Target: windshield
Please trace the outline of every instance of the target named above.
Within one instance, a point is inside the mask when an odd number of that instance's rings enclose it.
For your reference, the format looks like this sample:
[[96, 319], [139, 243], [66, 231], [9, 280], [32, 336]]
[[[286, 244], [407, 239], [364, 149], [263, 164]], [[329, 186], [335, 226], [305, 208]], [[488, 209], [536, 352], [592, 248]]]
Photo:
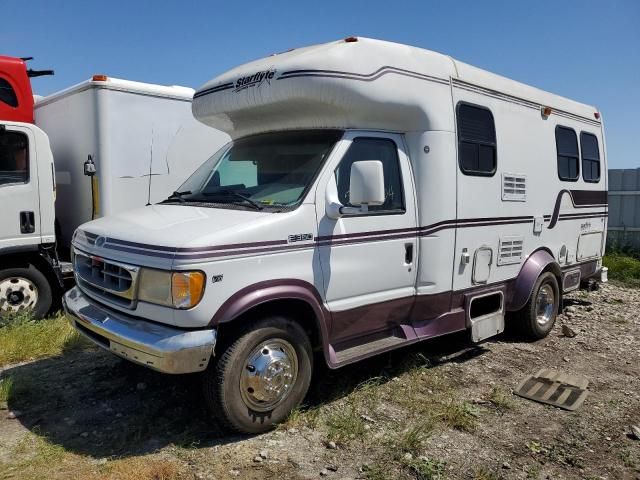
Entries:
[[335, 143], [341, 138], [343, 132], [334, 130], [317, 130], [313, 131], [294, 131], [266, 133], [243, 138], [229, 143], [210, 158], [165, 202], [185, 203], [189, 202], [239, 205], [253, 209], [292, 207], [300, 202], [316, 176]]

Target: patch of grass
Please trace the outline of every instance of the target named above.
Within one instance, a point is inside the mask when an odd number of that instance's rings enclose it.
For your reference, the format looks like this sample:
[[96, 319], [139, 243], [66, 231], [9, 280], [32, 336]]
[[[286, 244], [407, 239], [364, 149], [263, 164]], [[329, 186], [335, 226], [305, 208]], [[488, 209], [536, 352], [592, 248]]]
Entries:
[[321, 411], [319, 407], [311, 408], [306, 408], [302, 406], [291, 411], [287, 419], [276, 427], [280, 430], [287, 430], [291, 428], [308, 427], [306, 428], [315, 429], [319, 424]]
[[179, 466], [174, 462], [169, 459], [141, 457], [135, 457], [115, 461], [107, 463], [102, 469], [102, 478], [110, 480], [176, 480], [182, 477]]
[[474, 471], [473, 476], [473, 480], [497, 480], [502, 477], [496, 473], [490, 470], [485, 467], [479, 467]]
[[0, 329], [0, 366], [45, 357], [58, 355], [67, 350], [77, 348], [84, 344], [81, 336], [69, 324], [64, 316], [60, 315], [51, 319], [38, 321], [31, 320], [27, 317], [14, 318], [12, 322]]
[[337, 443], [345, 444], [352, 440], [364, 437], [367, 430], [365, 422], [359, 413], [355, 403], [351, 402], [349, 404], [328, 415], [326, 419], [326, 423], [328, 430], [327, 435], [328, 439]]
[[13, 377], [7, 377], [0, 380], [0, 406], [6, 406], [11, 395], [13, 390], [14, 382]]
[[394, 477], [389, 466], [385, 464], [380, 464], [379, 463], [372, 465], [363, 465], [361, 468], [365, 478], [368, 480], [390, 480]]
[[395, 453], [395, 457], [400, 457], [402, 454], [409, 453], [416, 456], [422, 449], [426, 441], [432, 433], [434, 429], [433, 421], [427, 421], [411, 427], [400, 433], [391, 441], [389, 446]]
[[445, 472], [446, 462], [422, 456], [416, 459], [405, 462], [405, 467], [409, 469], [415, 477], [421, 480], [441, 480], [446, 478]]
[[637, 287], [640, 286], [640, 259], [634, 257], [623, 253], [611, 253], [603, 257], [603, 265], [607, 267], [609, 270], [608, 274], [610, 279], [619, 281], [629, 286]]
[[502, 388], [497, 386], [493, 388], [489, 397], [489, 401], [497, 408], [500, 410], [509, 410], [514, 408], [516, 404], [512, 397], [513, 396]]
[[479, 416], [480, 412], [479, 408], [468, 402], [464, 402], [460, 403], [456, 402], [452, 399], [447, 402], [441, 404], [438, 416], [442, 422], [452, 428], [467, 432], [472, 432], [476, 429], [477, 417]]

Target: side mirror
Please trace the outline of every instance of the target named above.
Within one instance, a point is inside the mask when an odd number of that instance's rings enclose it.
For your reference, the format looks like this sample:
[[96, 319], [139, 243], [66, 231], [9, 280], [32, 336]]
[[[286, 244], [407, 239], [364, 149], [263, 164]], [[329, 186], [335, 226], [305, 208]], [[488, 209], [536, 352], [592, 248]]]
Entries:
[[351, 168], [349, 200], [352, 205], [361, 206], [374, 206], [381, 205], [385, 202], [384, 179], [383, 167], [381, 161], [370, 160], [372, 161], [358, 161], [353, 163]]
[[327, 215], [331, 218], [337, 219], [345, 215], [355, 215], [369, 212], [367, 207], [381, 205], [385, 202], [384, 176], [382, 162], [377, 160], [355, 161], [351, 167], [350, 177], [349, 200], [354, 207], [343, 206], [339, 201], [335, 200], [327, 202]]

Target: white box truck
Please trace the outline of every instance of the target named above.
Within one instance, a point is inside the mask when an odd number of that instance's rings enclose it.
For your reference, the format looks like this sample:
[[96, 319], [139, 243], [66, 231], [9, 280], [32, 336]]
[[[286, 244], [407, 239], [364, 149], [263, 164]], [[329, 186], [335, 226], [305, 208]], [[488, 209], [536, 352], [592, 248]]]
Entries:
[[61, 296], [63, 289], [63, 275], [72, 266], [59, 261], [58, 251], [67, 253], [73, 231], [82, 223], [106, 214], [113, 214], [158, 201], [170, 195], [193, 170], [228, 140], [228, 136], [196, 122], [191, 113], [191, 103], [194, 90], [183, 87], [155, 85], [109, 78], [102, 75], [47, 97], [38, 97], [35, 106], [35, 126], [33, 99], [24, 60], [0, 56], [0, 314], [28, 309], [37, 317], [46, 314]]
[[206, 402], [222, 424], [243, 432], [260, 432], [282, 420], [302, 401], [310, 384], [314, 353], [331, 368], [448, 333], [467, 330], [475, 342], [503, 332], [507, 313], [528, 339], [544, 338], [552, 330], [564, 294], [600, 272], [607, 221], [607, 169], [602, 118], [595, 108], [484, 71], [435, 52], [377, 40], [354, 38], [298, 49], [242, 65], [213, 79], [194, 94], [193, 113], [200, 121], [229, 133], [234, 140], [209, 159], [181, 186], [176, 196], [158, 205], [90, 222], [77, 229], [73, 241], [76, 286], [63, 297], [71, 324], [98, 345], [133, 362], [171, 374], [202, 371]]

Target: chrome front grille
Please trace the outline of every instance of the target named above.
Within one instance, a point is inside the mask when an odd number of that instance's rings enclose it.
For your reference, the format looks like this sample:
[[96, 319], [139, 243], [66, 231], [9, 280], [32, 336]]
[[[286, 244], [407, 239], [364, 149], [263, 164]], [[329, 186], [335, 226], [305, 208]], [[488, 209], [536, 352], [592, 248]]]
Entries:
[[135, 301], [135, 292], [139, 267], [128, 265], [99, 257], [86, 254], [75, 249], [74, 256], [74, 267], [77, 284], [90, 292], [107, 300], [132, 309]]

